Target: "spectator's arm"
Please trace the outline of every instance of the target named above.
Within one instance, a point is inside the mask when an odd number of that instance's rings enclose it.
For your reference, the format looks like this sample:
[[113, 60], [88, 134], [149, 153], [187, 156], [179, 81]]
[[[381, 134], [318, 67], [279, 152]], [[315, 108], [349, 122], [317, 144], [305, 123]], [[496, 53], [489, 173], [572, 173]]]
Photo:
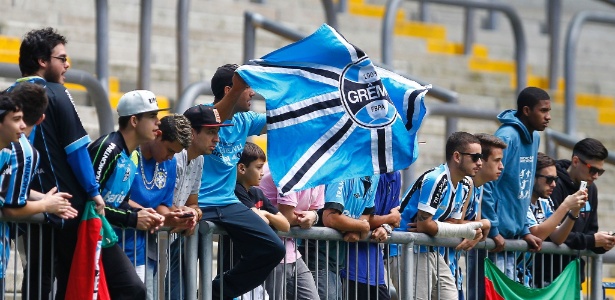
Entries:
[[94, 169], [93, 168], [91, 160], [85, 144], [84, 146], [80, 147], [69, 153], [67, 153], [67, 160], [79, 183], [86, 191], [91, 198], [93, 198], [100, 195], [99, 186], [95, 179]]
[[355, 219], [344, 215], [338, 210], [330, 208], [326, 208], [323, 212], [323, 224], [327, 227], [335, 229], [342, 232], [366, 232], [370, 230], [370, 225], [367, 219]]

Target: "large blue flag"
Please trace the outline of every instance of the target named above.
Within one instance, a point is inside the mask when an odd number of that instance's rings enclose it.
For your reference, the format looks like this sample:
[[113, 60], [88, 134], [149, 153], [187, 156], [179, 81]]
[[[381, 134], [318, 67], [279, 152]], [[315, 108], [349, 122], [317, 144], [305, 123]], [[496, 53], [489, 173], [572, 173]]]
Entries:
[[238, 69], [239, 75], [258, 93], [266, 99], [268, 140], [267, 145], [268, 158], [273, 180], [283, 193], [353, 178], [404, 169], [416, 160], [418, 153], [416, 134], [425, 115], [424, 96], [428, 88], [389, 71], [374, 66], [369, 58], [363, 51], [351, 44], [330, 26], [324, 24], [313, 34], [297, 42], [284, 47], [252, 61], [256, 64], [243, 66]]

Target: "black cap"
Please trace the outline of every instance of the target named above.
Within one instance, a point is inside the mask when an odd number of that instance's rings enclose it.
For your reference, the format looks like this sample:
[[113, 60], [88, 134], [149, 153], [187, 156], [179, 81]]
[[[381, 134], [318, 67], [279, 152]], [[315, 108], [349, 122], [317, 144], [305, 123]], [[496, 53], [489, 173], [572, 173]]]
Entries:
[[182, 114], [190, 121], [193, 128], [202, 127], [214, 127], [233, 126], [233, 124], [227, 124], [223, 123], [217, 109], [211, 106], [199, 105], [191, 107]]
[[216, 100], [222, 99], [224, 95], [224, 90], [226, 86], [232, 86], [232, 78], [235, 72], [239, 65], [235, 64], [225, 64], [217, 69], [211, 80], [211, 88]]

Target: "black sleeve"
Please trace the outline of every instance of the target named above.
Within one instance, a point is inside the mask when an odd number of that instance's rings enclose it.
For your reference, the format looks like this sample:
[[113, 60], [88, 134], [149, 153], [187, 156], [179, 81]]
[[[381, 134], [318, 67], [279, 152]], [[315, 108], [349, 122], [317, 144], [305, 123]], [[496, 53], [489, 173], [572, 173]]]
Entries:
[[247, 207], [250, 208], [254, 207], [254, 202], [251, 200], [247, 190], [242, 186], [240, 184], [236, 184], [235, 190], [235, 194], [239, 201]]
[[106, 182], [113, 173], [112, 170], [114, 170], [117, 163], [117, 159], [121, 153], [122, 150], [114, 143], [109, 141], [110, 134], [99, 138], [87, 147], [94, 169], [95, 179], [99, 184], [100, 192], [101, 192], [106, 183]]
[[[597, 214], [597, 201], [591, 199], [595, 194], [595, 186], [590, 186], [587, 190], [594, 189], [594, 192], [588, 201], [591, 207], [591, 212], [585, 212], [586, 216], [580, 215], [578, 220], [576, 220], [570, 233], [564, 243], [569, 247], [576, 250], [582, 250], [589, 249], [597, 253], [604, 253], [605, 249], [601, 247], [597, 248], [595, 246], [595, 240], [594, 233], [596, 233], [598, 229]], [[551, 195], [551, 199], [554, 206], [552, 208], [554, 212], [560, 205], [563, 201], [570, 193], [563, 184], [557, 184]]]
[[110, 223], [110, 224], [124, 228], [130, 227], [131, 228], [136, 228], [138, 217], [138, 211], [142, 209], [133, 207], [128, 204], [128, 195], [121, 204], [117, 208], [113, 208], [108, 206], [105, 207], [105, 216]]

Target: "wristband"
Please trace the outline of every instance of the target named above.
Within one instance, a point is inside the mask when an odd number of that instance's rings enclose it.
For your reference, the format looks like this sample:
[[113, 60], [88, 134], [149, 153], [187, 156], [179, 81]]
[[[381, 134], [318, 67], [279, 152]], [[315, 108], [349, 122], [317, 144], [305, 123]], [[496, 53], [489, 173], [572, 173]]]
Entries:
[[381, 227], [384, 228], [384, 229], [387, 233], [387, 235], [391, 235], [392, 231], [392, 229], [390, 225], [388, 224], [382, 224]]
[[312, 211], [315, 213], [315, 217], [316, 217], [312, 225], [316, 225], [317, 224], [319, 220], [319, 216], [317, 211]]
[[574, 217], [571, 211], [568, 211], [567, 216], [574, 221], [574, 220], [578, 220], [579, 216], [577, 214], [576, 218], [575, 215]]

